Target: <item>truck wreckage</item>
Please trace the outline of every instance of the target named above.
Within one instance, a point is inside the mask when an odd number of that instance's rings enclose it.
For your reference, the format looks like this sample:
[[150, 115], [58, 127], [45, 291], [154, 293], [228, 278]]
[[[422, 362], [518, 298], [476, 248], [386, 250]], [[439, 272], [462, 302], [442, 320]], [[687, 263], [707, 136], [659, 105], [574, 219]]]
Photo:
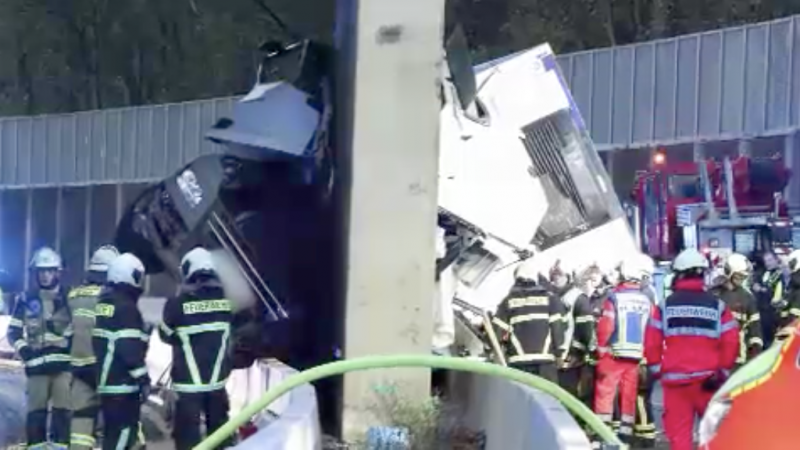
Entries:
[[[116, 243], [120, 249], [140, 256], [150, 274], [166, 272], [178, 280], [180, 255], [197, 245], [219, 250], [213, 253], [233, 265], [238, 273], [222, 277], [228, 295], [239, 306], [234, 327], [234, 350], [237, 368], [249, 367], [257, 358], [272, 357], [300, 370], [338, 357], [342, 319], [336, 293], [338, 191], [336, 157], [335, 103], [333, 94], [332, 49], [309, 40], [266, 54], [251, 92], [236, 103], [230, 118], [220, 119], [205, 136], [222, 147], [222, 152], [201, 156], [145, 192], [130, 205], [117, 229]], [[441, 101], [439, 192], [439, 224], [442, 248], [436, 269], [444, 302], [462, 318], [460, 332], [482, 336], [481, 327], [473, 324], [488, 317], [513, 284], [514, 266], [529, 258], [543, 271], [559, 260], [611, 269], [627, 254], [638, 250], [624, 214], [548, 44], [473, 68], [463, 35], [458, 29], [447, 39], [440, 93]], [[461, 353], [484, 354], [492, 347], [474, 336], [460, 339]]]
[[[329, 49], [308, 40], [264, 57], [255, 88], [235, 105], [232, 117], [219, 120], [205, 136], [224, 147], [223, 153], [202, 156], [143, 193], [127, 210], [116, 235], [119, 248], [139, 255], [150, 273], [168, 272], [177, 279], [180, 255], [197, 244], [221, 249], [233, 259], [256, 299], [253, 315], [268, 329], [265, 353], [285, 355], [292, 361], [305, 344], [282, 337], [283, 323], [329, 321], [314, 312], [327, 301], [309, 291], [309, 279], [331, 271], [331, 227], [336, 185], [334, 114]], [[447, 42], [447, 63], [441, 87], [442, 104], [440, 141], [439, 226], [445, 231], [446, 255], [437, 264], [440, 273], [451, 266], [457, 273], [465, 301], [491, 311], [510, 286], [514, 265], [535, 254], [535, 263], [544, 269], [570, 252], [571, 260], [613, 268], [627, 251], [635, 251], [635, 244], [621, 207], [547, 44], [473, 69], [462, 34], [455, 32]], [[607, 251], [613, 244], [614, 256], [607, 256]], [[334, 343], [323, 345], [329, 352]], [[574, 248], [593, 251], [571, 252]]]

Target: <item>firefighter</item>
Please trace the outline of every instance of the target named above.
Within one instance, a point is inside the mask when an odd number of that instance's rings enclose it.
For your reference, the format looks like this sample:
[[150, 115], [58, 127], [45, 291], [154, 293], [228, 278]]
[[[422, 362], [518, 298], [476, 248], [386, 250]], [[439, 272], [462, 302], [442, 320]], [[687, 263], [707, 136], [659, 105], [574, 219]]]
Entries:
[[[647, 367], [645, 357], [641, 358], [639, 368], [639, 374], [638, 393], [636, 401], [636, 407], [635, 422], [633, 431], [635, 446], [638, 448], [651, 448], [655, 447], [657, 434], [657, 429], [654, 421], [655, 417], [653, 413], [652, 400], [654, 385], [653, 381], [647, 374]], [[642, 291], [650, 300], [654, 308], [659, 306], [658, 296], [653, 284], [653, 275], [655, 272], [655, 264], [653, 264], [654, 268], [653, 272], [645, 276], [642, 281]]]
[[173, 363], [171, 371], [172, 386], [178, 397], [176, 408], [174, 438], [177, 450], [190, 450], [202, 441], [201, 426], [205, 415], [206, 433], [211, 434], [228, 421], [229, 403], [225, 387], [232, 368], [232, 362], [229, 350], [232, 315], [231, 302], [226, 299], [210, 253], [205, 249], [197, 247], [183, 257], [180, 268], [183, 279], [180, 293], [177, 297], [169, 299], [165, 306], [160, 332], [162, 339], [173, 347]]
[[609, 293], [603, 304], [601, 316], [597, 324], [597, 352], [598, 358], [596, 374], [594, 408], [597, 415], [607, 423], [612, 424], [616, 396], [619, 389], [619, 404], [620, 418], [619, 435], [622, 440], [629, 443], [632, 441], [636, 409], [640, 363], [643, 357], [645, 329], [653, 308], [653, 303], [643, 290], [643, 282], [655, 271], [652, 259], [642, 254], [636, 254], [623, 261], [619, 271], [620, 281]]
[[98, 362], [97, 391], [99, 395], [103, 423], [103, 450], [140, 448], [144, 443], [140, 422], [140, 408], [149, 393], [150, 381], [145, 363], [149, 339], [142, 316], [137, 306], [141, 294], [145, 273], [144, 265], [137, 257], [129, 253], [124, 253], [113, 260], [108, 268], [106, 285], [95, 308], [95, 327], [93, 331], [93, 348]]
[[[762, 331], [757, 301], [751, 292], [744, 287], [745, 282], [751, 274], [751, 266], [749, 260], [743, 255], [734, 253], [728, 256], [722, 266], [722, 283], [715, 289], [715, 293], [724, 301], [739, 324], [740, 332], [739, 354], [736, 363], [738, 368], [760, 353], [763, 347]], [[717, 279], [717, 284], [721, 280]]]
[[579, 272], [575, 278], [575, 282], [562, 298], [567, 313], [565, 322], [567, 330], [565, 336], [563, 347], [566, 351], [559, 378], [562, 386], [573, 395], [591, 407], [593, 387], [593, 377], [594, 367], [590, 363], [590, 357], [595, 350], [596, 345], [595, 332], [595, 320], [589, 295], [593, 292], [592, 275], [588, 268]]
[[800, 318], [800, 250], [793, 250], [787, 258], [787, 264], [790, 275], [788, 291], [786, 295], [786, 303], [784, 308], [785, 314], [781, 324], [781, 330], [791, 326], [791, 324]]
[[[36, 287], [20, 295], [16, 301], [8, 330], [8, 339], [24, 362], [27, 379], [27, 404], [28, 410], [26, 428], [28, 448], [46, 448], [49, 440], [56, 449], [66, 449], [69, 443], [70, 399], [70, 364], [69, 345], [72, 333], [71, 317], [65, 293], [60, 284], [59, 277], [63, 268], [60, 255], [50, 248], [44, 247], [35, 252], [29, 267], [34, 271]], [[48, 441], [48, 420], [50, 424], [50, 437]]]
[[516, 268], [515, 274], [516, 282], [507, 296], [500, 304], [493, 321], [509, 350], [508, 362], [510, 366], [540, 376], [553, 382], [558, 382], [558, 368], [563, 360], [562, 347], [565, 327], [562, 316], [562, 306], [560, 300], [535, 281], [540, 277], [527, 261]]
[[70, 441], [70, 449], [93, 449], [95, 445], [94, 432], [95, 419], [100, 408], [96, 392], [96, 359], [94, 355], [92, 340], [95, 318], [94, 312], [102, 287], [107, 282], [107, 273], [109, 265], [119, 254], [115, 247], [106, 245], [97, 249], [92, 256], [88, 265], [85, 283], [71, 291], [68, 296], [69, 306], [72, 314], [74, 331], [71, 348], [72, 376], [71, 396], [72, 408], [72, 417]]
[[760, 277], [753, 284], [753, 291], [756, 296], [760, 313], [762, 332], [765, 346], [770, 346], [780, 321], [779, 316], [783, 309], [784, 291], [784, 272], [776, 255], [771, 251], [767, 251], [762, 256], [763, 271]]
[[690, 248], [681, 252], [673, 262], [674, 280], [671, 294], [660, 308], [653, 308], [653, 313], [647, 328], [645, 353], [649, 372], [654, 379], [660, 379], [663, 388], [664, 408], [664, 428], [672, 450], [693, 450], [693, 427], [696, 417], [702, 416], [713, 394], [724, 382], [733, 368], [739, 351], [738, 325], [726, 304], [710, 293], [705, 292], [705, 273], [709, 268], [708, 260], [698, 251]]
[[570, 288], [570, 283], [571, 281], [567, 272], [563, 269], [561, 261], [559, 259], [550, 270], [549, 275], [549, 286], [552, 293], [560, 297], [564, 295]]

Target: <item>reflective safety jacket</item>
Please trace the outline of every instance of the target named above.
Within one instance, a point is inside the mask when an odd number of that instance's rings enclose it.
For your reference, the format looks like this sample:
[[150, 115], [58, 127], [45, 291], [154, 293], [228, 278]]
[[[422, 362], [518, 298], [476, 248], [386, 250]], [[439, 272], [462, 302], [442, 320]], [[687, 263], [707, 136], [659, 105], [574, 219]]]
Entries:
[[644, 355], [644, 346], [646, 327], [654, 306], [653, 302], [640, 285], [631, 283], [623, 283], [611, 291], [602, 308], [602, 314], [597, 325], [597, 335], [598, 355], [640, 361]]
[[232, 368], [232, 360], [230, 348], [232, 313], [231, 304], [224, 296], [223, 289], [214, 282], [210, 281], [205, 284], [189, 286], [177, 297], [169, 299], [164, 307], [163, 322], [159, 328], [161, 339], [173, 347], [173, 362], [171, 373], [173, 388], [176, 392], [191, 393], [216, 391], [224, 389]]
[[776, 308], [780, 305], [784, 298], [783, 272], [779, 269], [773, 269], [763, 273], [761, 280], [761, 284], [767, 289], [770, 302]]
[[70, 343], [72, 335], [71, 315], [62, 288], [54, 290], [39, 290], [23, 293], [17, 298], [7, 332], [8, 340], [23, 359], [27, 376], [70, 371]]
[[562, 300], [567, 310], [564, 322], [566, 327], [565, 338], [562, 347], [567, 355], [566, 362], [569, 366], [577, 366], [587, 361], [589, 356], [596, 349], [595, 326], [596, 322], [590, 298], [578, 288], [574, 287], [564, 294]]
[[508, 353], [508, 363], [514, 364], [554, 362], [557, 356], [561, 358], [565, 326], [562, 315], [565, 309], [558, 298], [533, 282], [525, 281], [517, 281], [508, 296], [500, 304], [493, 320], [494, 324], [505, 342], [509, 344]]
[[733, 368], [739, 353], [738, 325], [726, 304], [710, 293], [704, 292], [704, 280], [688, 279], [674, 282], [674, 293], [658, 308], [653, 308], [653, 315], [648, 323], [645, 341], [645, 355], [650, 372], [661, 378], [663, 384], [684, 384], [705, 379], [720, 371], [728, 373]]
[[739, 325], [739, 335], [740, 343], [737, 364], [744, 364], [751, 356], [755, 356], [763, 348], [764, 342], [762, 338], [762, 331], [759, 312], [757, 302], [753, 294], [743, 287], [736, 287], [732, 289], [723, 288], [717, 291], [720, 298], [728, 307]]
[[68, 299], [69, 305], [72, 315], [74, 333], [71, 348], [71, 359], [73, 375], [92, 386], [96, 381], [96, 359], [93, 348], [92, 335], [95, 323], [95, 309], [102, 289], [100, 285], [89, 284], [75, 288], [69, 292]]
[[102, 395], [118, 395], [139, 393], [141, 386], [150, 384], [145, 362], [149, 339], [142, 316], [137, 307], [139, 292], [125, 285], [112, 285], [104, 289], [95, 308], [95, 326], [93, 332], [93, 348], [100, 368], [97, 379], [97, 392]]

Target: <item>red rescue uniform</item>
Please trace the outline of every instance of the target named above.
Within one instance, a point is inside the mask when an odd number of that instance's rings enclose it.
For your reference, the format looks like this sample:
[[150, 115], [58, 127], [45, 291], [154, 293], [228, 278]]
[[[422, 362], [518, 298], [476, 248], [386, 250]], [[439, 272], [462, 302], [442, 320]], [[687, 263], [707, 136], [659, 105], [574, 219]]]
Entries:
[[731, 312], [724, 303], [712, 294], [705, 292], [703, 280], [699, 277], [675, 280], [673, 292], [660, 308], [655, 308], [647, 329], [645, 355], [650, 372], [661, 379], [664, 397], [664, 428], [672, 450], [693, 450], [693, 429], [695, 418], [703, 415], [709, 402], [715, 391], [734, 366], [739, 352], [739, 334], [738, 325]]
[[620, 422], [619, 433], [623, 440], [630, 441], [633, 434], [633, 428], [636, 411], [640, 365], [644, 352], [646, 327], [653, 310], [653, 303], [638, 283], [624, 283], [614, 288], [602, 305], [602, 312], [597, 325], [598, 362], [596, 368], [596, 377], [594, 406], [595, 412], [604, 422], [611, 423], [617, 391], [619, 390]]

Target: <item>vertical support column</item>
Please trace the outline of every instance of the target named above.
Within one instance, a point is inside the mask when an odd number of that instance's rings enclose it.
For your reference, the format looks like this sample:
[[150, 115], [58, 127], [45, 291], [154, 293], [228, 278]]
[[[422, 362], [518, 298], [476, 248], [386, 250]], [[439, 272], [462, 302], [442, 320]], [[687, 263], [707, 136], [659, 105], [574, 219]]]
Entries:
[[705, 147], [705, 143], [701, 142], [695, 142], [693, 146], [693, 159], [696, 163], [705, 160], [706, 156]]
[[29, 289], [31, 280], [30, 279], [31, 271], [29, 268], [29, 264], [33, 255], [32, 243], [33, 241], [33, 189], [26, 189], [26, 200], [24, 248], [23, 254], [25, 259], [24, 262], [24, 289]]
[[[430, 354], [432, 346], [432, 304], [435, 282], [435, 238], [437, 211], [438, 143], [440, 106], [437, 93], [443, 38], [444, 0], [339, 0], [338, 31], [339, 64], [337, 94], [339, 121], [337, 131], [346, 248], [344, 258], [345, 306], [344, 357], [409, 353]], [[422, 401], [430, 396], [430, 370], [417, 368], [356, 372], [345, 375], [343, 389], [342, 434], [348, 439], [362, 439], [365, 426], [376, 421], [370, 410], [376, 403], [376, 393], [381, 386], [392, 385], [396, 393], [409, 401]]]
[[115, 227], [118, 226], [124, 213], [124, 206], [123, 184], [117, 183], [115, 186]]
[[800, 207], [800, 180], [800, 176], [797, 172], [800, 168], [798, 151], [800, 151], [800, 139], [798, 139], [796, 133], [790, 133], [784, 137], [784, 142], [783, 155], [784, 163], [789, 170], [793, 172], [784, 191], [784, 197], [788, 206], [792, 210], [797, 211]]
[[63, 187], [56, 187], [56, 210], [55, 217], [56, 215], [55, 228], [55, 249], [63, 258], [62, 247], [63, 225], [64, 220], [63, 215]]
[[93, 202], [93, 198], [92, 194], [93, 188], [92, 184], [85, 187], [86, 198], [85, 201], [85, 211], [84, 246], [84, 260], [83, 258], [84, 266], [88, 264], [92, 252], [91, 245], [91, 229]]

